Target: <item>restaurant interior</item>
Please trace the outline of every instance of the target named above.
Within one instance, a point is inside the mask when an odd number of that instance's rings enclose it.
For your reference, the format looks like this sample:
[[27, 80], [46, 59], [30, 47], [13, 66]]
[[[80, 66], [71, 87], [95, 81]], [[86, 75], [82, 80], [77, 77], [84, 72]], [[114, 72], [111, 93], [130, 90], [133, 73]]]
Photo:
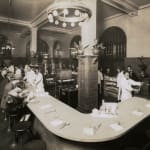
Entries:
[[[150, 150], [150, 50], [150, 22], [149, 18], [150, 10], [150, 0], [0, 0], [0, 100], [1, 104], [0, 111], [0, 150], [84, 150]], [[122, 98], [124, 90], [129, 93], [129, 97], [125, 99]], [[27, 77], [27, 71], [31, 72], [29, 77]], [[130, 77], [126, 80], [126, 72]], [[33, 77], [35, 83], [30, 83]], [[20, 71], [21, 77], [16, 75]], [[132, 83], [127, 82], [132, 79]], [[34, 78], [37, 74], [40, 76]]]

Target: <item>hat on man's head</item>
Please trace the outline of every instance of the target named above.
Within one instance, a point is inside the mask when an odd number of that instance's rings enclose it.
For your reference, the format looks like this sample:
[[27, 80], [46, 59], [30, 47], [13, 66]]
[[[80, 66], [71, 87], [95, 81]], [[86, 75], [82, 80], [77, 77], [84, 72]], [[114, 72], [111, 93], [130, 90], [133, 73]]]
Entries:
[[31, 64], [30, 67], [34, 69], [39, 69], [39, 65], [37, 64]]
[[32, 68], [39, 68], [39, 65], [37, 64], [30, 64], [29, 66]]

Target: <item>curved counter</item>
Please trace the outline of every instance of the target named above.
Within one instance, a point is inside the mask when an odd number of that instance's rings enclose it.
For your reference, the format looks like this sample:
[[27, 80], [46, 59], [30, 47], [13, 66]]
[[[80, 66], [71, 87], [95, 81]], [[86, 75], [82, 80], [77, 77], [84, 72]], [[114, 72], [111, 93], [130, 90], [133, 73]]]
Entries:
[[[120, 137], [126, 133], [135, 126], [150, 115], [150, 101], [146, 99], [135, 97], [127, 101], [119, 103], [118, 111], [118, 115], [117, 117], [107, 118], [95, 118], [90, 115], [92, 114], [85, 114], [81, 113], [69, 106], [63, 103], [55, 98], [51, 96], [39, 96], [34, 99], [29, 103], [28, 104], [29, 109], [32, 111], [37, 118], [46, 129], [48, 131], [58, 136], [68, 140], [82, 142], [105, 142], [116, 139]], [[95, 133], [90, 135], [86, 134], [83, 132], [85, 128], [97, 127], [99, 126], [100, 127], [95, 130]], [[59, 127], [52, 124], [52, 122], [57, 121], [55, 122], [56, 124], [60, 121], [58, 120], [62, 120], [68, 123], [64, 126]], [[115, 127], [117, 123], [119, 126]], [[111, 126], [115, 126], [114, 128]]]

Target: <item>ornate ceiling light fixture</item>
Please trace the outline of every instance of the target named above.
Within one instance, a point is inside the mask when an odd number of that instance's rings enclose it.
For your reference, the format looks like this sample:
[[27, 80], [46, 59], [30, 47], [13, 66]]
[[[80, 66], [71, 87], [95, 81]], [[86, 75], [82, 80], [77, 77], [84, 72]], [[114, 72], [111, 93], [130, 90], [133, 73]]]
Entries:
[[56, 25], [60, 25], [65, 28], [66, 27], [74, 27], [78, 25], [80, 26], [82, 23], [90, 18], [92, 14], [90, 9], [87, 7], [86, 6], [85, 0], [55, 0], [55, 2], [47, 9], [48, 17], [49, 22]]

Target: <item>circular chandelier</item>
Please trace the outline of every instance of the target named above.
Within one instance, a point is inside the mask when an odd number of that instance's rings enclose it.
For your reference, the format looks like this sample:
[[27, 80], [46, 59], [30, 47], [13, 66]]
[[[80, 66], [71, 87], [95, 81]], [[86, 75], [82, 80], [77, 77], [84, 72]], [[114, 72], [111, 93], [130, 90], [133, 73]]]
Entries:
[[78, 25], [82, 25], [82, 23], [90, 18], [92, 14], [91, 11], [86, 5], [83, 1], [84, 0], [56, 0], [47, 10], [48, 15], [48, 19], [50, 23], [55, 25], [59, 25], [65, 28], [66, 27], [74, 27]]

